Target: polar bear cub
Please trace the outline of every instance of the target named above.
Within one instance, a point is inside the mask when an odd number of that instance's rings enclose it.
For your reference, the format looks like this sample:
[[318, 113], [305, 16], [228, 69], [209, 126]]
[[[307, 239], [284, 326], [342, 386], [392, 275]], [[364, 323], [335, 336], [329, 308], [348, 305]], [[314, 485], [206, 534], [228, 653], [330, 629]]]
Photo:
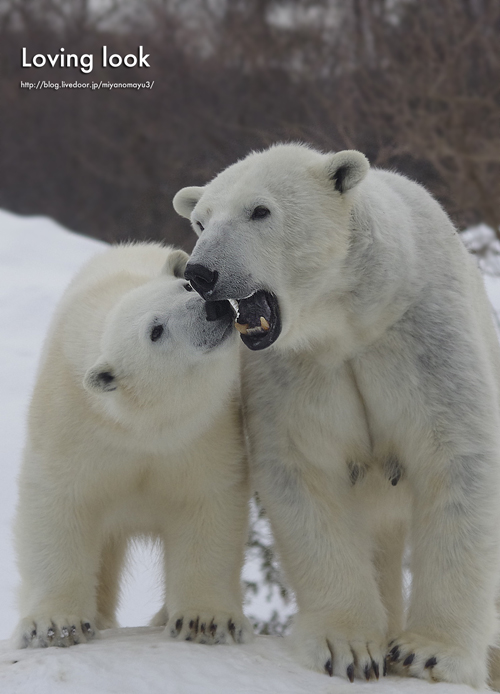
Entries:
[[[237, 310], [243, 345], [243, 391], [252, 478], [269, 516], [283, 565], [299, 604], [293, 637], [297, 656], [305, 665], [327, 673], [366, 679], [382, 676], [387, 651], [391, 668], [416, 677], [482, 686], [487, 676], [487, 654], [497, 635], [495, 602], [500, 586], [500, 352], [481, 275], [442, 208], [421, 186], [395, 173], [371, 169], [365, 155], [356, 151], [322, 153], [305, 146], [288, 144], [253, 153], [225, 170], [205, 186], [182, 189], [174, 198], [174, 208], [190, 220], [199, 238], [184, 274], [208, 302], [230, 300]], [[401, 580], [404, 542], [411, 546], [413, 580], [408, 614], [404, 616]]]
[[182, 277], [188, 254], [152, 243], [114, 247], [91, 260], [69, 286], [59, 306], [48, 335], [29, 412], [28, 435], [20, 476], [15, 535], [21, 579], [20, 601], [21, 619], [14, 637], [18, 647], [66, 646], [88, 641], [101, 629], [115, 626], [120, 574], [128, 540], [133, 536], [148, 536], [160, 540], [165, 553], [165, 606], [157, 617], [171, 637], [206, 643], [243, 642], [251, 639], [251, 626], [242, 613], [241, 572], [247, 528], [249, 490], [239, 414], [238, 351], [230, 313], [222, 308], [208, 322], [204, 302]]

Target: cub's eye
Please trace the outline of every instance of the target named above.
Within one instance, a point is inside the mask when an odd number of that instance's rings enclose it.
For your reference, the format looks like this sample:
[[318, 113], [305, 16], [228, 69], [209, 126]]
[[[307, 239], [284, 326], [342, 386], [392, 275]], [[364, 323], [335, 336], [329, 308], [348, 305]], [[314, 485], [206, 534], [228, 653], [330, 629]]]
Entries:
[[204, 229], [204, 227], [201, 222], [197, 221], [196, 224], [201, 231], [205, 230]]
[[261, 206], [257, 206], [253, 211], [251, 216], [251, 220], [262, 219], [270, 215], [270, 211], [267, 207]]
[[155, 342], [156, 341], [160, 338], [164, 331], [164, 327], [161, 325], [155, 325], [151, 331], [150, 336], [151, 341]]
[[193, 291], [193, 288], [189, 282], [187, 283], [185, 283], [184, 286], [185, 290], [191, 292]]

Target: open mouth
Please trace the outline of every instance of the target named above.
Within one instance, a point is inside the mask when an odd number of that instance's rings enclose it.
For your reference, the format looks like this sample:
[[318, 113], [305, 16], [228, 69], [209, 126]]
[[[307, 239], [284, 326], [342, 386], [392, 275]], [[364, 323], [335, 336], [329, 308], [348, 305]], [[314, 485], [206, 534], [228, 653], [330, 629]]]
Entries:
[[281, 322], [279, 304], [276, 296], [265, 290], [257, 290], [249, 296], [243, 299], [228, 299], [235, 314], [235, 327], [240, 332], [243, 343], [252, 350], [259, 350], [267, 348], [275, 342], [281, 331]]
[[267, 348], [275, 342], [281, 331], [281, 320], [278, 300], [274, 294], [265, 290], [257, 290], [248, 296], [242, 299], [215, 300], [206, 302], [206, 315], [208, 321], [229, 320], [231, 327], [234, 321], [235, 328], [240, 332], [243, 343], [252, 350], [259, 350]]

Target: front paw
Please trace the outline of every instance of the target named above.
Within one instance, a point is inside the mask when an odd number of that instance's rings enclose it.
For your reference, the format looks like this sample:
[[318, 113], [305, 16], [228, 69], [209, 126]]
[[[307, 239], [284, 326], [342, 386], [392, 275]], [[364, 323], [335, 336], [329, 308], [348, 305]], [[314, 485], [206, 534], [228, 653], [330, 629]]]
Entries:
[[253, 631], [250, 623], [246, 617], [240, 612], [233, 613], [220, 611], [196, 610], [189, 609], [175, 613], [168, 621], [165, 631], [171, 639], [190, 641], [202, 644], [209, 644], [248, 643], [253, 639]]
[[51, 646], [64, 647], [88, 642], [97, 636], [98, 632], [91, 620], [70, 615], [38, 615], [28, 617], [21, 620], [16, 629], [13, 639], [16, 648], [43, 648]]
[[311, 615], [298, 615], [296, 619], [296, 625], [292, 634], [292, 643], [299, 662], [307, 668], [348, 679], [352, 683], [355, 677], [365, 680], [378, 680], [381, 675], [385, 675], [384, 662], [386, 643], [385, 631], [376, 632], [370, 629], [355, 628], [354, 624], [348, 628], [342, 629], [335, 619], [327, 620]]
[[462, 648], [450, 643], [439, 642], [412, 632], [406, 631], [390, 642], [386, 656], [386, 660], [389, 670], [399, 675], [406, 675], [432, 681], [442, 681], [459, 684], [466, 684], [476, 688], [484, 686], [486, 675], [486, 656], [482, 659]]

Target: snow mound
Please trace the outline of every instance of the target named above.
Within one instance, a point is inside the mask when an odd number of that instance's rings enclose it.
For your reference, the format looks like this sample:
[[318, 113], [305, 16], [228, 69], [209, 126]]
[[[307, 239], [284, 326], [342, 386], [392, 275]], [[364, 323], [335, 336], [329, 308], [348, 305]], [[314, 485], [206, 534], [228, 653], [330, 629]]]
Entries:
[[369, 691], [380, 694], [471, 694], [478, 691], [462, 685], [430, 684], [419, 680], [389, 677], [377, 682], [349, 682], [303, 669], [292, 661], [285, 638], [260, 636], [252, 644], [243, 646], [207, 646], [184, 642], [170, 642], [165, 639], [160, 628], [123, 628], [103, 632], [100, 640], [67, 649], [51, 648], [44, 650], [10, 650], [8, 642], [0, 642], [0, 692], [7, 694], [68, 694], [157, 694], [274, 694], [365, 694]]

